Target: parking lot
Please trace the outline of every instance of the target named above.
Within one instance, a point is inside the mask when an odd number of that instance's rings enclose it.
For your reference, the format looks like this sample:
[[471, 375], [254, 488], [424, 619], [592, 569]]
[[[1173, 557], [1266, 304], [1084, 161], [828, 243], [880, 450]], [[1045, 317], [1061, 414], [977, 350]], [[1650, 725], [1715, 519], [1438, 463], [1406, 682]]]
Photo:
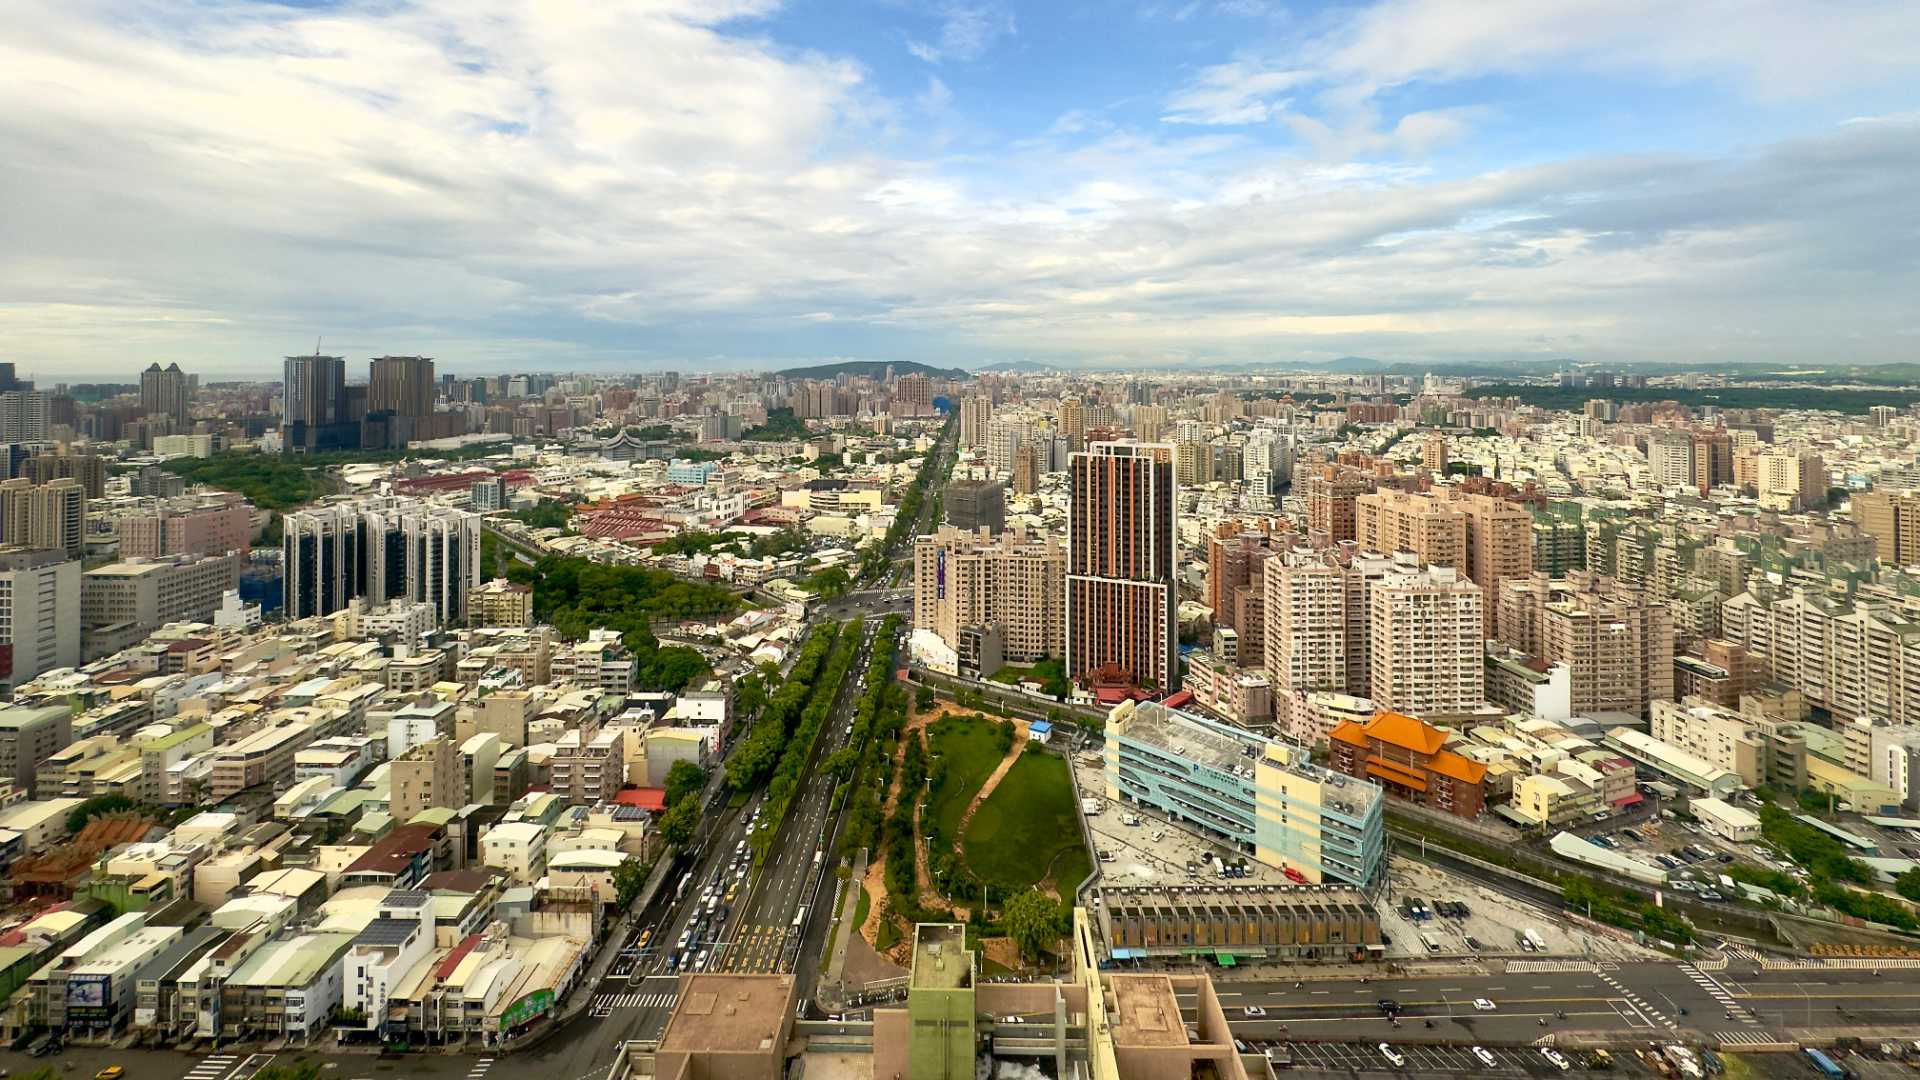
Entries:
[[[1379, 913], [1383, 930], [1392, 941], [1388, 955], [1451, 957], [1474, 955], [1525, 955], [1529, 952], [1519, 943], [1520, 932], [1536, 929], [1547, 944], [1541, 956], [1621, 960], [1647, 958], [1658, 955], [1613, 937], [1589, 932], [1562, 920], [1558, 915], [1432, 866], [1407, 859], [1393, 859], [1389, 866], [1390, 889]], [[1469, 910], [1465, 918], [1436, 915], [1417, 922], [1407, 917], [1404, 907], [1417, 898], [1430, 910], [1440, 901], [1463, 902]], [[1421, 934], [1431, 934], [1440, 947], [1437, 951], [1427, 948]]]
[[1632, 828], [1597, 832], [1588, 837], [1598, 844], [1669, 872], [1671, 887], [1697, 893], [1710, 900], [1733, 897], [1718, 879], [1728, 864], [1737, 861], [1801, 875], [1799, 870], [1783, 859], [1776, 859], [1758, 844], [1733, 843], [1720, 838], [1699, 825], [1669, 819], [1646, 822]]
[[[1106, 786], [1102, 767], [1086, 762], [1087, 755], [1077, 754], [1072, 759], [1081, 791], [1100, 798], [1102, 810], [1086, 820], [1094, 834], [1101, 873], [1101, 884], [1107, 887], [1199, 884], [1223, 882], [1213, 859], [1245, 860], [1245, 876], [1232, 879], [1235, 884], [1289, 884], [1283, 873], [1172, 823], [1149, 808], [1112, 804], [1102, 796]], [[1138, 825], [1126, 826], [1123, 820], [1130, 815], [1140, 820]], [[1111, 853], [1111, 860], [1100, 856], [1099, 852]]]

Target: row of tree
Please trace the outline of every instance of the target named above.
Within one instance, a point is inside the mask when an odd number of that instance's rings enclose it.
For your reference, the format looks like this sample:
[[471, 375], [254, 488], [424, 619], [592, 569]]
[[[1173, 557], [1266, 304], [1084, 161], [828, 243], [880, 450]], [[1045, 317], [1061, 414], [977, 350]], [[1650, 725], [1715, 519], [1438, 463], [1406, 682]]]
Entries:
[[815, 629], [803, 642], [785, 681], [765, 701], [748, 733], [728, 758], [726, 764], [726, 782], [735, 793], [761, 789], [770, 777], [783, 751], [790, 731], [797, 725], [815, 680], [819, 675], [839, 630], [836, 624], [825, 624]]
[[756, 862], [764, 860], [767, 849], [779, 831], [794, 795], [801, 789], [814, 747], [836, 701], [862, 636], [863, 620], [855, 618], [842, 626], [822, 676], [816, 682], [796, 729], [787, 740], [762, 805], [763, 821], [752, 840]]
[[868, 549], [861, 576], [864, 580], [876, 578], [890, 566], [891, 553], [909, 534], [914, 527], [929, 488], [943, 486], [952, 460], [944, 451], [946, 438], [956, 421], [951, 416], [932, 452], [926, 459], [899, 502], [894, 520], [879, 547]]
[[848, 823], [840, 842], [839, 856], [873, 847], [880, 826], [882, 801], [891, 781], [893, 751], [907, 718], [906, 691], [893, 681], [894, 644], [901, 617], [895, 613], [884, 620], [869, 665], [867, 687], [855, 711], [852, 734], [846, 745], [829, 757], [824, 766], [842, 780], [842, 790], [836, 794], [848, 801]]

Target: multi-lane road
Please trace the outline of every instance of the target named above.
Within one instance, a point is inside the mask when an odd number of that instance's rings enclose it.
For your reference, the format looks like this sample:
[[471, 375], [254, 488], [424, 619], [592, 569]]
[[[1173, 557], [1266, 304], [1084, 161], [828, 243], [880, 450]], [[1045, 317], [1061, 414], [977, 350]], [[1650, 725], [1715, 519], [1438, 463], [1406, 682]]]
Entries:
[[[1277, 981], [1216, 981], [1215, 989], [1237, 1038], [1250, 1042], [1321, 1041], [1527, 1044], [1545, 1036], [1592, 1038], [1621, 1042], [1690, 1037], [1753, 1046], [1846, 1029], [1920, 1031], [1920, 971], [1908, 968], [1767, 970], [1739, 961], [1717, 972], [1678, 962], [1540, 961], [1517, 962], [1504, 972], [1489, 974], [1393, 975]], [[1393, 1019], [1385, 1014], [1384, 1000], [1398, 1007]]]
[[[706, 970], [755, 973], [803, 971], [810, 990], [815, 965], [797, 964], [804, 944], [816, 958], [830, 912], [821, 910], [832, 897], [831, 853], [841, 807], [831, 804], [837, 780], [810, 766], [764, 863], [740, 883], [721, 921], [689, 939], [689, 949], [710, 955]], [[688, 885], [676, 900], [671, 892], [637, 920], [619, 959], [593, 993], [587, 1016], [578, 1022], [598, 1032], [584, 1041], [610, 1047], [617, 1041], [657, 1039], [677, 1001], [677, 978], [669, 969], [670, 957], [695, 923], [702, 895], [719, 874], [722, 892], [732, 885], [759, 798], [739, 810], [726, 806], [723, 787], [719, 801], [709, 809], [716, 818], [711, 832], [680, 873]], [[871, 615], [815, 748], [815, 763], [844, 745], [881, 620]]]

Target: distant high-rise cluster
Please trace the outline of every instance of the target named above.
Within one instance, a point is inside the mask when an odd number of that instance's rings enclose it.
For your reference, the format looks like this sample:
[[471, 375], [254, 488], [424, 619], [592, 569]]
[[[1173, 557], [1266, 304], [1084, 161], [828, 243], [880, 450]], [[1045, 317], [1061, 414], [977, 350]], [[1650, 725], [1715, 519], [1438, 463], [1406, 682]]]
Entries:
[[287, 514], [284, 523], [285, 607], [290, 619], [331, 614], [362, 598], [377, 607], [397, 598], [430, 604], [441, 625], [457, 625], [466, 621], [468, 591], [480, 583], [478, 514], [401, 497], [368, 497], [323, 504]]

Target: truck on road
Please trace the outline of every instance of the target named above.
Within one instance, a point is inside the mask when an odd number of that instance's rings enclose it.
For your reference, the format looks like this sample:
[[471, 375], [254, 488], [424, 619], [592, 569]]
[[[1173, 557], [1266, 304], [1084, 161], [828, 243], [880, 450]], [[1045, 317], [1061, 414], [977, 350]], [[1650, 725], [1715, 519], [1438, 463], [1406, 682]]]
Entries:
[[1531, 943], [1536, 951], [1543, 952], [1547, 950], [1547, 942], [1543, 935], [1536, 929], [1529, 928], [1524, 933], [1526, 940]]

